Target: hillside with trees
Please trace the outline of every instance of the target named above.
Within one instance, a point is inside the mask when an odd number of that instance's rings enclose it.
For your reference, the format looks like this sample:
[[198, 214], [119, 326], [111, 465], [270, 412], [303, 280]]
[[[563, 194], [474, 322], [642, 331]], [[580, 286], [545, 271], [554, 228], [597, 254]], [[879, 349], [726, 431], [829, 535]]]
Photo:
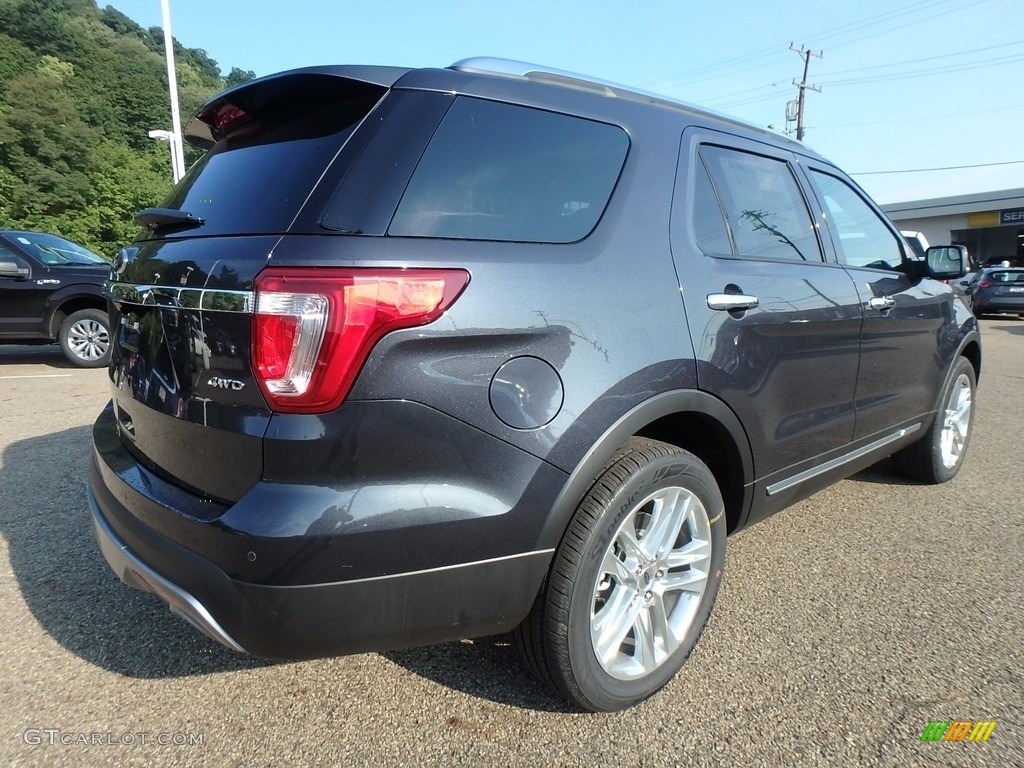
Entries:
[[[100, 9], [93, 0], [0, 0], [0, 228], [21, 228], [55, 232], [76, 241], [109, 258], [135, 236], [134, 212], [158, 204], [172, 186], [168, 144], [149, 139], [148, 130], [171, 127], [163, 32], [159, 26], [145, 29], [111, 6]], [[184, 120], [206, 99], [224, 88], [252, 78], [254, 73], [234, 68], [226, 77], [204, 50], [185, 48], [174, 40], [180, 109]]]

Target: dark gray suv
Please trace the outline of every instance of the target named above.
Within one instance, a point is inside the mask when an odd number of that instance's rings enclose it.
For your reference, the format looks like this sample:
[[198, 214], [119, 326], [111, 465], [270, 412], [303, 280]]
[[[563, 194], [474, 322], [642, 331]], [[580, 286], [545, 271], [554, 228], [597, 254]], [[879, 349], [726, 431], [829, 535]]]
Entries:
[[949, 481], [961, 467], [969, 438], [981, 355], [976, 320], [940, 279], [963, 275], [963, 249], [947, 245], [917, 257], [882, 213], [846, 175], [799, 143], [673, 101], [530, 65], [476, 58], [439, 70], [344, 66], [302, 69], [249, 82], [212, 99], [193, 117], [186, 134], [207, 151], [160, 208], [141, 211], [139, 239], [119, 254], [110, 284], [112, 401], [96, 421], [89, 498], [95, 532], [107, 561], [128, 584], [154, 593], [208, 635], [233, 649], [267, 657], [298, 658], [386, 649], [508, 632], [530, 670], [582, 709], [616, 711], [659, 691], [683, 664], [707, 621], [723, 574], [727, 536], [889, 455], [903, 471], [925, 482]]

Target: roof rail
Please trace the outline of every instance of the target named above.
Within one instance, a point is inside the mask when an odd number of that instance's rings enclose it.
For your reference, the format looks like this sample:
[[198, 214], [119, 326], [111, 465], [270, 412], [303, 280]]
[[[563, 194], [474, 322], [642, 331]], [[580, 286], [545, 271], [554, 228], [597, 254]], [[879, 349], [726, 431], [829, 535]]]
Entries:
[[522, 78], [537, 82], [566, 86], [599, 93], [611, 97], [615, 97], [643, 103], [654, 104], [675, 109], [709, 111], [691, 104], [662, 95], [649, 92], [571, 72], [514, 60], [492, 57], [472, 57], [455, 62], [448, 68], [462, 72], [496, 75], [514, 78]]

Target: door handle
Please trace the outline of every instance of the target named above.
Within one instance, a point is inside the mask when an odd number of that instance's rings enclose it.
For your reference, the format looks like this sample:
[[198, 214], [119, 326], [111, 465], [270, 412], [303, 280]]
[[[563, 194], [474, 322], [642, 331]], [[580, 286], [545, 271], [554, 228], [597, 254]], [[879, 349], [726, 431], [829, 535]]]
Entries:
[[759, 301], [758, 297], [741, 294], [734, 294], [716, 293], [714, 294], [709, 294], [706, 299], [708, 307], [715, 310], [734, 311], [739, 311], [751, 309], [758, 307]]
[[882, 311], [890, 309], [895, 306], [895, 299], [889, 295], [884, 297], [872, 297], [867, 303], [870, 309]]

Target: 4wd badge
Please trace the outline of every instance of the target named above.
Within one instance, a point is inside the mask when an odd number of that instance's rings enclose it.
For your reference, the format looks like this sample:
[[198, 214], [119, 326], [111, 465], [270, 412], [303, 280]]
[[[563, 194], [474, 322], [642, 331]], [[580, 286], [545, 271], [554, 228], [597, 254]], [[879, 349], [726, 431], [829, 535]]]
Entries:
[[208, 380], [207, 384], [215, 388], [224, 389], [234, 391], [240, 391], [245, 387], [245, 383], [241, 381], [218, 377], [213, 377]]

